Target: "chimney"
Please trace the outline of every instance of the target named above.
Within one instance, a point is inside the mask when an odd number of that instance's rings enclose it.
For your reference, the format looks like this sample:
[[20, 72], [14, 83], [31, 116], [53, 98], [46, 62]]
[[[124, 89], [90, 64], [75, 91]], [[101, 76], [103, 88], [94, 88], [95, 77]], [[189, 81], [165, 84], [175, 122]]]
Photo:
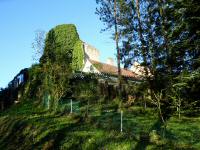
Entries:
[[[140, 65], [138, 62], [133, 62], [135, 63], [131, 66], [130, 70], [135, 73], [141, 76], [144, 76], [146, 74], [145, 69], [145, 67]], [[152, 76], [150, 72], [149, 68], [147, 68], [148, 74], [146, 75], [151, 76]]]
[[90, 59], [97, 61], [99, 61], [100, 54], [99, 50], [92, 46], [86, 43], [84, 43], [84, 49], [86, 56]]
[[143, 69], [138, 62], [134, 62], [130, 69], [131, 71], [139, 75], [142, 75], [142, 69]]
[[107, 58], [106, 63], [107, 64], [114, 66], [114, 62], [113, 58], [109, 58], [111, 57]]

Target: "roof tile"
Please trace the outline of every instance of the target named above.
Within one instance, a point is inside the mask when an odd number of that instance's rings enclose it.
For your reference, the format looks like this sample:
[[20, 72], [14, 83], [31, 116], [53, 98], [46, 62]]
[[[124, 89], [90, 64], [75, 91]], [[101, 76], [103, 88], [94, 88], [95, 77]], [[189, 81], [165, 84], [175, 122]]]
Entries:
[[[90, 59], [90, 61], [96, 68], [97, 69], [102, 73], [106, 73], [116, 75], [118, 75], [118, 68], [115, 66], [114, 66], [104, 63], [93, 60]], [[136, 74], [133, 72], [129, 70], [125, 69], [121, 69], [121, 75], [127, 77], [138, 78], [137, 74]]]

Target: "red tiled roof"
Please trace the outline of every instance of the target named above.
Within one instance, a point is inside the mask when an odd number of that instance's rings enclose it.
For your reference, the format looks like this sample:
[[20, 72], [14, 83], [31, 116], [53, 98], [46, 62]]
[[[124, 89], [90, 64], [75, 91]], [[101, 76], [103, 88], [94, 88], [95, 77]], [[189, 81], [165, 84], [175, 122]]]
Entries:
[[[93, 60], [90, 59], [90, 61], [98, 71], [102, 72], [100, 73], [105, 73], [109, 74], [118, 75], [118, 68], [115, 66], [100, 62]], [[122, 69], [121, 67], [121, 75], [126, 77], [137, 78], [138, 76], [136, 74], [129, 70], [125, 69]]]

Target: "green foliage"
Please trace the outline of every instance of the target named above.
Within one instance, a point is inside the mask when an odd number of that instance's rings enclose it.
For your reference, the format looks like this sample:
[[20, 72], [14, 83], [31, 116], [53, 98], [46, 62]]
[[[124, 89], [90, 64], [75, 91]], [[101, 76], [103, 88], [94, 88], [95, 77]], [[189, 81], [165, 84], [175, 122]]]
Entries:
[[50, 106], [50, 108], [56, 108], [57, 110], [58, 102], [62, 97], [64, 97], [70, 90], [69, 81], [69, 77], [71, 74], [73, 69], [74, 70], [78, 70], [82, 68], [83, 62], [83, 56], [84, 58], [83, 52], [82, 41], [79, 40], [79, 38], [78, 34], [74, 25], [60, 25], [50, 30], [47, 36], [45, 44], [45, 48], [43, 57], [41, 59], [41, 63], [44, 69], [44, 73], [43, 84], [45, 88], [42, 89], [47, 93], [51, 95]]
[[42, 77], [43, 79], [42, 74], [43, 76], [42, 71], [41, 65], [33, 65], [31, 66], [33, 67], [29, 68], [28, 73], [29, 75], [27, 83], [26, 82], [25, 87], [23, 93], [24, 93], [22, 98], [25, 100], [28, 99], [36, 99], [36, 98], [40, 99], [41, 94], [38, 87], [42, 84]]
[[45, 62], [50, 61], [52, 62], [59, 61], [59, 59], [63, 59], [65, 58], [68, 63], [71, 63], [72, 61], [72, 52], [75, 45], [79, 38], [76, 28], [74, 25], [68, 24], [70, 25], [59, 25], [52, 29], [51, 29], [47, 35], [45, 42], [45, 47], [43, 56], [41, 58], [40, 62]]
[[[195, 72], [197, 71], [200, 66], [200, 51], [199, 47], [200, 43], [200, 31], [199, 24], [200, 4], [198, 0], [172, 0], [168, 1], [154, 0], [139, 0], [141, 1], [128, 0], [124, 1], [120, 0], [111, 1], [97, 0], [97, 13], [100, 17], [100, 20], [107, 25], [108, 29], [112, 29], [115, 23], [113, 13], [114, 3], [117, 2], [117, 8], [116, 12], [118, 16], [117, 22], [122, 42], [121, 45], [121, 58], [126, 67], [131, 67], [135, 60], [139, 61], [143, 66], [148, 68], [153, 76], [150, 79], [147, 74], [146, 79], [148, 82], [146, 89], [150, 89], [151, 93], [143, 92], [148, 90], [140, 88], [138, 94], [144, 97], [152, 96], [152, 92], [158, 93], [163, 91], [163, 98], [162, 107], [166, 109], [177, 105], [177, 99], [179, 102], [179, 106], [183, 104], [185, 106], [192, 104], [200, 107], [199, 100], [199, 80], [198, 76]], [[187, 78], [191, 77], [195, 74], [195, 78], [186, 80], [179, 81], [175, 78], [181, 77], [181, 74], [187, 70]], [[174, 91], [174, 85], [179, 86], [179, 90], [177, 92], [181, 94], [178, 96]]]
[[72, 74], [72, 70], [78, 70], [82, 69], [84, 56], [83, 51], [83, 45], [80, 39], [75, 26], [71, 24], [65, 24], [63, 25], [59, 25], [49, 31], [45, 40], [44, 52], [40, 60], [40, 64], [32, 66], [29, 70], [29, 79], [26, 84], [24, 100], [26, 97], [30, 98], [34, 98], [41, 104], [48, 109], [52, 109], [53, 110], [57, 109], [59, 101], [62, 97], [65, 97], [70, 90], [69, 82], [69, 78]]
[[[187, 114], [194, 115], [198, 115], [199, 113], [199, 108], [200, 104], [199, 100], [200, 98], [199, 94], [200, 90], [200, 71], [198, 70], [192, 72], [191, 73], [187, 71], [183, 72], [178, 76], [174, 79], [174, 83], [173, 86], [170, 91], [171, 95], [170, 97], [176, 98], [182, 106], [183, 112], [186, 112]], [[172, 91], [175, 90], [174, 92]]]
[[[82, 69], [84, 61], [84, 56], [83, 43], [80, 39], [75, 26], [71, 24], [65, 24], [63, 25], [59, 25], [49, 31], [46, 37], [45, 42], [43, 55], [40, 59], [40, 63], [34, 65], [27, 71], [28, 77], [27, 81], [24, 81], [23, 86], [25, 88], [14, 89], [15, 94], [13, 99], [9, 94], [5, 95], [11, 98], [13, 102], [20, 96], [20, 100], [34, 99], [39, 105], [51, 110], [56, 111], [59, 106], [59, 102], [63, 97], [67, 98], [71, 93], [73, 86], [68, 84], [70, 79], [72, 72], [79, 71]], [[76, 90], [75, 89], [74, 95], [78, 94], [83, 98], [95, 99], [95, 95], [96, 91], [94, 87], [96, 84], [87, 81], [87, 84], [80, 84], [81, 88]], [[12, 82], [11, 88], [5, 91], [8, 93], [11, 91], [13, 84], [15, 87], [17, 80]], [[81, 90], [80, 94], [77, 90]], [[80, 86], [78, 84], [74, 86]]]
[[61, 61], [65, 60], [64, 63], [72, 64], [72, 66], [71, 66], [73, 70], [79, 70], [82, 68], [83, 64], [84, 55], [83, 52], [83, 43], [80, 39], [75, 26], [71, 24], [67, 25], [59, 25], [52, 29], [51, 29], [47, 35], [47, 37], [45, 43], [44, 55], [42, 57], [40, 61], [43, 63], [44, 62], [51, 61], [49, 62]]
[[82, 75], [80, 77], [74, 78], [71, 80], [72, 84], [73, 97], [77, 98], [76, 99], [84, 100], [88, 101], [86, 100], [97, 100], [99, 97], [98, 93], [99, 93], [98, 81], [97, 78], [92, 75], [86, 74]]
[[79, 40], [75, 43], [74, 47], [72, 55], [73, 55], [72, 60], [72, 69], [76, 71], [78, 71], [82, 69], [83, 67], [84, 56], [83, 43], [81, 40]]

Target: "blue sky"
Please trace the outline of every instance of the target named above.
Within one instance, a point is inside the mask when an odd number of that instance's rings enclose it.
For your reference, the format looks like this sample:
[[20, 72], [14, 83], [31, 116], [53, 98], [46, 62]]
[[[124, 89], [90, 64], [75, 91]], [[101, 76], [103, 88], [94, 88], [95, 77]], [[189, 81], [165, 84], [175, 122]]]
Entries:
[[114, 41], [110, 38], [111, 34], [108, 32], [100, 33], [100, 29], [104, 28], [103, 23], [100, 22], [98, 17], [95, 13], [96, 5], [95, 0], [0, 0], [0, 87], [5, 87], [13, 78], [20, 70], [26, 67], [30, 67], [33, 62], [32, 58], [33, 50], [31, 44], [33, 42], [36, 30], [41, 29], [47, 32], [52, 28], [60, 24], [65, 24], [72, 23], [76, 25], [79, 34], [81, 39], [86, 42], [89, 43], [99, 49], [101, 54], [101, 61], [105, 62], [107, 57], [115, 57], [115, 52]]

